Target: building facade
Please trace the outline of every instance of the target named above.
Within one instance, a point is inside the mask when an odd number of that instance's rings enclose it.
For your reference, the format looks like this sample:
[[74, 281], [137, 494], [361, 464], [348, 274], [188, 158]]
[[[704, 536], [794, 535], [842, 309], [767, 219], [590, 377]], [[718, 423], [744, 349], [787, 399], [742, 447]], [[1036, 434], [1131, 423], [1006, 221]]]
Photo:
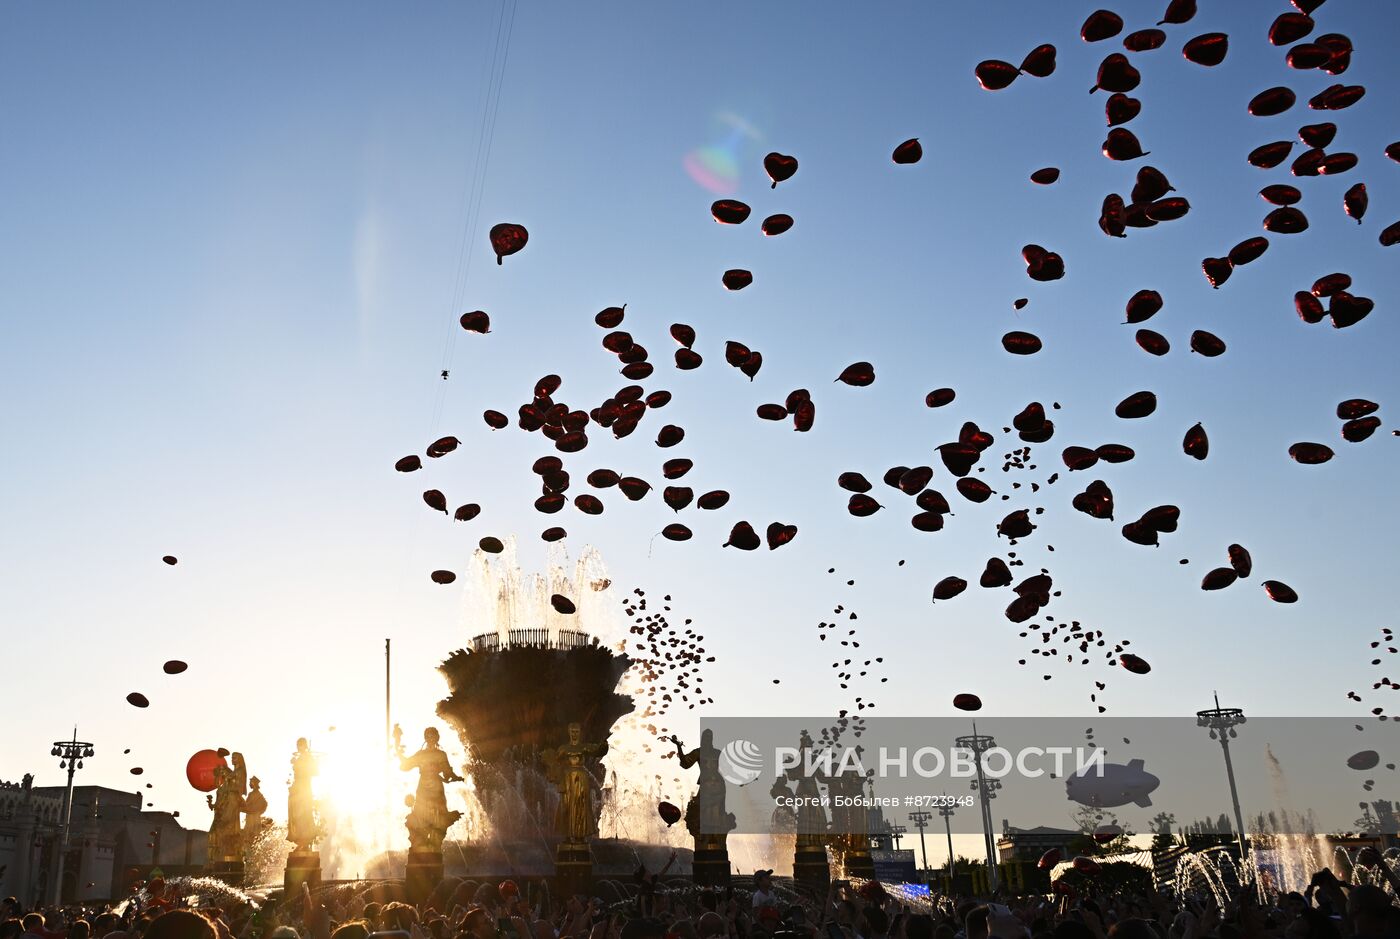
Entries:
[[[157, 866], [167, 876], [202, 871], [207, 854], [207, 833], [184, 828], [173, 813], [150, 811], [143, 806], [143, 795], [99, 786], [74, 786], [68, 849], [63, 868], [62, 899], [66, 902], [91, 902], [126, 896], [134, 882], [143, 879]], [[62, 842], [64, 787], [36, 787], [30, 774], [17, 783], [0, 781], [0, 896], [16, 896], [28, 907], [51, 900]]]

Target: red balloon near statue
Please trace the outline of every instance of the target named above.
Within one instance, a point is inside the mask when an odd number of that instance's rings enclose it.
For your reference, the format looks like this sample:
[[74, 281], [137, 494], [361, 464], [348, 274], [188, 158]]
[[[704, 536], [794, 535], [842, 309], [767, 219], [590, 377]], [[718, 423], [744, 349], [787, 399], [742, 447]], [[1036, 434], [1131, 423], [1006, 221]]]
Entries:
[[193, 788], [202, 792], [213, 792], [217, 787], [217, 781], [215, 775], [215, 770], [224, 765], [224, 761], [217, 751], [212, 749], [202, 749], [193, 754], [187, 763], [186, 770], [187, 779]]

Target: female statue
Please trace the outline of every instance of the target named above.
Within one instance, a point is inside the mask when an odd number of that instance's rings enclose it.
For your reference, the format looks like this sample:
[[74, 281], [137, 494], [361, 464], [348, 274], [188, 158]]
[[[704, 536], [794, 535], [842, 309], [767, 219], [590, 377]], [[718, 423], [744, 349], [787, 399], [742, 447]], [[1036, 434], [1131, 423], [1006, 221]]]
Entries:
[[411, 756], [405, 756], [401, 742], [401, 731], [395, 727], [396, 750], [403, 771], [417, 770], [419, 774], [417, 787], [412, 802], [412, 809], [406, 821], [410, 839], [411, 851], [440, 851], [448, 829], [461, 817], [461, 812], [447, 809], [444, 783], [464, 781], [452, 768], [445, 753], [439, 746], [439, 733], [436, 728], [428, 727], [424, 731], [422, 748]]
[[317, 756], [311, 751], [306, 738], [298, 738], [296, 745], [296, 751], [291, 759], [292, 777], [288, 794], [288, 820], [286, 840], [295, 845], [294, 853], [307, 853], [313, 851], [318, 835], [312, 780], [318, 773]]
[[596, 834], [596, 818], [593, 805], [593, 777], [588, 764], [607, 754], [607, 744], [586, 744], [581, 741], [581, 725], [575, 722], [568, 725], [568, 742], [555, 750], [550, 761], [560, 798], [556, 822], [557, 830], [565, 842], [583, 843]]
[[211, 860], [226, 861], [242, 861], [241, 816], [243, 798], [246, 787], [246, 767], [242, 753], [232, 753], [233, 767], [224, 764], [215, 768], [214, 775], [217, 785], [214, 793], [207, 796], [207, 803], [214, 813], [209, 832], [209, 843]]

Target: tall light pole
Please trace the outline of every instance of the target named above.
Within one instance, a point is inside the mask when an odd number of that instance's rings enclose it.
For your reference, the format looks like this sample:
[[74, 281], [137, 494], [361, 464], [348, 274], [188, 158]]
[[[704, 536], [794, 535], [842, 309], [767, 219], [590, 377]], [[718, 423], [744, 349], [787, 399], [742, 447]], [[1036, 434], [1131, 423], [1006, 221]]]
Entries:
[[932, 817], [931, 813], [921, 809], [910, 812], [909, 817], [912, 824], [918, 829], [922, 860], [922, 868], [927, 878], [928, 868], [925, 839], [925, 830], [928, 826]]
[[947, 840], [948, 859], [947, 864], [948, 889], [951, 893], [954, 874], [954, 854], [951, 836], [951, 819], [956, 812], [951, 800], [947, 798], [945, 793], [944, 803], [939, 809], [939, 815], [945, 819], [945, 833]]
[[[978, 793], [980, 801], [987, 860], [989, 889], [994, 892], [999, 888], [999, 878], [996, 864], [990, 803], [994, 791], [985, 776], [982, 755], [995, 746], [995, 741], [991, 736], [978, 734], [974, 723], [972, 734], [956, 738], [955, 744], [958, 748], [968, 750], [972, 752], [976, 768], [976, 777], [971, 786]], [[996, 788], [1001, 788], [998, 780], [997, 783]]]
[[889, 834], [893, 842], [894, 850], [900, 850], [900, 841], [903, 835], [907, 833], [907, 827], [903, 825], [893, 824], [887, 826]]
[[1249, 870], [1245, 830], [1229, 748], [1229, 739], [1237, 736], [1235, 727], [1247, 722], [1242, 710], [1237, 708], [1221, 708], [1216, 694], [1214, 708], [1196, 712], [1198, 726], [1210, 728], [1210, 738], [1219, 740], [1222, 748], [1239, 840], [1241, 872]]
[[70, 837], [72, 802], [75, 772], [84, 766], [83, 759], [94, 757], [95, 751], [92, 743], [77, 741], [75, 725], [72, 740], [54, 742], [50, 755], [60, 758], [59, 768], [67, 770], [67, 783], [62, 808], [62, 832], [56, 867], [56, 873], [51, 892], [51, 901], [54, 906], [61, 905], [62, 883]]

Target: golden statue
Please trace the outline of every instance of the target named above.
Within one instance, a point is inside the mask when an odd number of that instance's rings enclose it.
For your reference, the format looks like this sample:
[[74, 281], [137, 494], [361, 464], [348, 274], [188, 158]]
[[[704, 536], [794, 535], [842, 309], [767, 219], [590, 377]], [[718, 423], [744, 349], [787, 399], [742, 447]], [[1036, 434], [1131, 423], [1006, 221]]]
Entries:
[[465, 781], [452, 768], [445, 753], [439, 746], [439, 731], [433, 727], [425, 728], [423, 736], [423, 746], [413, 756], [405, 756], [401, 729], [396, 725], [394, 729], [395, 750], [400, 759], [401, 771], [417, 770], [419, 774], [416, 791], [411, 801], [412, 809], [406, 820], [411, 852], [427, 851], [440, 852], [447, 832], [461, 816], [461, 812], [447, 809], [444, 783]]
[[246, 784], [246, 768], [242, 754], [235, 752], [232, 756], [233, 768], [224, 763], [214, 769], [216, 790], [207, 796], [207, 804], [214, 814], [208, 835], [208, 856], [211, 862], [241, 861], [243, 855], [241, 815]]
[[726, 784], [718, 769], [722, 751], [713, 744], [713, 730], [705, 729], [702, 733], [700, 746], [687, 753], [678, 736], [672, 735], [670, 740], [676, 746], [679, 765], [682, 770], [698, 765], [699, 771], [696, 794], [688, 801], [685, 816], [686, 826], [693, 838], [697, 850], [714, 850], [726, 847], [727, 834], [736, 826], [735, 815], [726, 812]]
[[550, 778], [557, 786], [560, 798], [556, 819], [557, 830], [565, 842], [580, 844], [597, 834], [597, 821], [593, 803], [593, 777], [588, 763], [601, 759], [608, 751], [607, 743], [589, 744], [581, 742], [582, 728], [578, 722], [568, 724], [568, 742], [545, 755]]
[[295, 845], [294, 853], [304, 854], [312, 852], [319, 835], [312, 784], [312, 780], [318, 773], [317, 756], [311, 751], [307, 738], [298, 738], [296, 745], [296, 751], [291, 759], [292, 777], [288, 793], [288, 819], [286, 840]]
[[257, 839], [268, 822], [264, 816], [268, 806], [267, 800], [260, 790], [260, 779], [254, 776], [249, 779], [249, 793], [244, 797], [242, 809], [244, 816], [241, 841], [245, 855], [251, 853]]
[[799, 749], [802, 759], [796, 767], [785, 770], [785, 776], [795, 784], [795, 796], [799, 799], [797, 813], [797, 851], [823, 849], [828, 840], [828, 825], [826, 813], [822, 805], [819, 782], [827, 782], [825, 775], [818, 771], [809, 774], [805, 771], [809, 762], [809, 755], [814, 749], [813, 739], [807, 731], [802, 730]]

